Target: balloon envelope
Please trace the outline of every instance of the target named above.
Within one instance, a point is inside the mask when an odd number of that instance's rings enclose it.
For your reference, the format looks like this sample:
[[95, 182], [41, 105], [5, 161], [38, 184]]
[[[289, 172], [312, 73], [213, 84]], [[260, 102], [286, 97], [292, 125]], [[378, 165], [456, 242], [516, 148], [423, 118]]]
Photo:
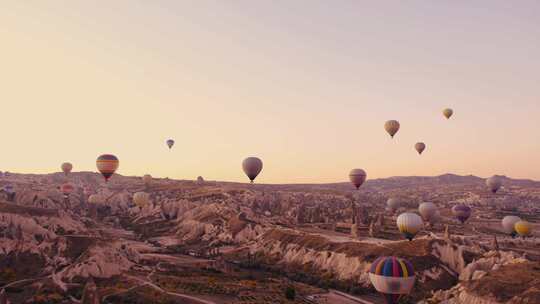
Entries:
[[172, 148], [175, 142], [173, 139], [168, 139], [166, 142], [166, 143], [170, 150]]
[[415, 274], [412, 264], [403, 258], [383, 256], [375, 260], [372, 264], [369, 271], [369, 278], [372, 284], [377, 291], [385, 296], [387, 303], [392, 304], [397, 303], [399, 299], [402, 295], [409, 294], [414, 285], [415, 279]]
[[61, 186], [61, 192], [66, 196], [70, 195], [73, 191], [74, 190], [74, 186], [73, 185], [69, 183], [66, 183]]
[[398, 216], [396, 223], [399, 230], [407, 239], [412, 240], [417, 233], [423, 228], [423, 223], [422, 218], [418, 215], [414, 213], [403, 213]]
[[133, 195], [133, 200], [134, 204], [142, 208], [150, 203], [150, 196], [148, 193], [144, 192], [138, 192]]
[[247, 175], [252, 183], [262, 170], [263, 166], [262, 162], [259, 158], [255, 157], [249, 157], [245, 159], [244, 159], [242, 163], [242, 167], [245, 174]]
[[419, 142], [415, 144], [415, 149], [420, 155], [425, 150], [426, 146], [423, 142]]
[[522, 236], [523, 237], [530, 236], [532, 232], [532, 225], [528, 222], [524, 220], [522, 220], [515, 223], [514, 228], [518, 235]]
[[73, 165], [71, 163], [67, 162], [66, 162], [61, 165], [62, 172], [63, 171], [66, 175], [68, 174], [72, 171]]
[[448, 120], [453, 114], [453, 110], [449, 108], [447, 108], [443, 110], [443, 114]]
[[424, 202], [419, 205], [419, 212], [422, 217], [425, 221], [432, 222], [435, 217], [437, 212], [437, 208], [436, 205], [430, 202]]
[[111, 154], [106, 154], [99, 156], [96, 161], [96, 165], [99, 172], [102, 174], [106, 181], [115, 173], [119, 166], [119, 161], [117, 157]]
[[365, 181], [367, 177], [367, 176], [366, 172], [362, 169], [352, 169], [349, 174], [349, 177], [352, 184], [358, 189]]
[[143, 176], [143, 182], [146, 184], [150, 184], [152, 181], [152, 176], [148, 174], [147, 174]]
[[455, 205], [452, 209], [452, 214], [462, 223], [464, 223], [470, 216], [472, 212], [471, 208], [469, 206], [460, 204], [461, 205]]
[[500, 177], [496, 176], [492, 176], [486, 180], [486, 184], [489, 189], [492, 193], [496, 193], [502, 186], [502, 180]]
[[388, 134], [393, 138], [394, 136], [398, 131], [400, 127], [400, 123], [398, 121], [394, 120], [390, 120], [385, 123], [384, 127]]
[[106, 202], [106, 198], [104, 195], [100, 194], [93, 194], [89, 196], [88, 201], [89, 203], [94, 204], [102, 204]]
[[508, 234], [512, 234], [512, 235], [516, 233], [515, 228], [515, 223], [521, 221], [521, 218], [517, 216], [505, 216], [502, 220], [501, 225], [502, 223], [503, 230]]
[[389, 208], [393, 211], [397, 210], [400, 206], [400, 202], [399, 199], [395, 198], [389, 198], [386, 203]]

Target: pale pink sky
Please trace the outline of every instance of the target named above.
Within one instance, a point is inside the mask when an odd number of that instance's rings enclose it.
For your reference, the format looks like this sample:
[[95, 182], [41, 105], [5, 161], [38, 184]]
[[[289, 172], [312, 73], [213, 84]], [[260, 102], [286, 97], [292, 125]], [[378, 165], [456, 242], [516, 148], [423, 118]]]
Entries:
[[[257, 182], [326, 182], [346, 180], [350, 168], [363, 167], [371, 178], [399, 175], [434, 175], [448, 172], [484, 176], [495, 174], [540, 179], [540, 122], [540, 1], [244, 1], [32, 1], [4, 0], [0, 5], [0, 95], [2, 135], [0, 170], [40, 173], [58, 171], [62, 161], [72, 161], [75, 170], [95, 170], [95, 158], [102, 153], [113, 153], [121, 159], [119, 173], [193, 179], [199, 175], [211, 180], [246, 181], [241, 170], [242, 158], [254, 155], [261, 157], [265, 166]], [[399, 119], [403, 128], [392, 141], [382, 128], [387, 119]], [[417, 141], [424, 141], [428, 147], [420, 158], [412, 148]], [[440, 113], [444, 107], [453, 107], [456, 115], [447, 122]], [[173, 151], [168, 151], [164, 142], [169, 136], [177, 140]]]

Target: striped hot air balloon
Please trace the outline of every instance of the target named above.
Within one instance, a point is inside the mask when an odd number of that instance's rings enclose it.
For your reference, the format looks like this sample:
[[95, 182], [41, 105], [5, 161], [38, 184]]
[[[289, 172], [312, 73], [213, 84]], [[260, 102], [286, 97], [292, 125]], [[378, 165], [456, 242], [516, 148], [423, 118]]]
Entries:
[[410, 242], [414, 237], [423, 227], [423, 223], [422, 218], [418, 215], [414, 213], [403, 213], [398, 216], [396, 222], [397, 226], [400, 231]]
[[455, 205], [452, 209], [452, 214], [463, 224], [471, 216], [472, 210], [469, 206], [461, 204], [459, 205]]
[[100, 173], [102, 174], [105, 179], [105, 181], [108, 181], [111, 176], [115, 173], [119, 166], [119, 161], [117, 157], [111, 154], [105, 154], [100, 156], [99, 156], [96, 161], [97, 168]]
[[369, 272], [369, 277], [371, 282], [375, 289], [385, 297], [386, 303], [391, 304], [397, 303], [402, 296], [410, 293], [414, 285], [415, 277], [413, 266], [409, 261], [401, 258], [384, 256], [385, 257], [380, 257], [372, 263]]

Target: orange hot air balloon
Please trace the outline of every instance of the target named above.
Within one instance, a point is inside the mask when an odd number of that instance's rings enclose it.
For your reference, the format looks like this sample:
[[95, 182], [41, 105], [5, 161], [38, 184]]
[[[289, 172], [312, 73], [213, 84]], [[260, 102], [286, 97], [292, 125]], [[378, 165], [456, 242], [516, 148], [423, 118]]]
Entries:
[[100, 156], [99, 156], [96, 161], [96, 165], [98, 170], [103, 176], [104, 177], [106, 182], [110, 179], [111, 176], [115, 173], [119, 166], [119, 161], [117, 157], [111, 154], [104, 154]]

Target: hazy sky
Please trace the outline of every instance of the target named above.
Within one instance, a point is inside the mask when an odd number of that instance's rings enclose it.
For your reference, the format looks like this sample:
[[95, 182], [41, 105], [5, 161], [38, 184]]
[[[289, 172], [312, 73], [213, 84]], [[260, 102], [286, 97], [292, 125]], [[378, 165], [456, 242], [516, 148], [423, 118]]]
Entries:
[[[62, 161], [72, 161], [75, 170], [94, 170], [97, 155], [110, 152], [120, 157], [120, 174], [193, 179], [200, 175], [210, 180], [246, 181], [240, 167], [243, 157], [255, 155], [264, 159], [264, 169], [257, 182], [326, 182], [346, 180], [351, 167], [365, 168], [370, 178], [400, 175], [434, 175], [448, 172], [484, 176], [495, 174], [540, 179], [540, 1], [316, 1], [312, 0], [250, 1], [127, 1], [36, 1], [0, 0], [0, 93], [2, 141], [0, 145], [0, 170], [41, 173], [58, 171]], [[382, 128], [387, 119], [398, 119], [403, 127], [393, 141]], [[448, 122], [440, 113], [445, 106], [454, 108], [455, 116]], [[428, 149], [419, 157], [413, 147], [417, 141], [425, 141]], [[164, 141], [171, 136], [177, 143], [169, 152]]]

